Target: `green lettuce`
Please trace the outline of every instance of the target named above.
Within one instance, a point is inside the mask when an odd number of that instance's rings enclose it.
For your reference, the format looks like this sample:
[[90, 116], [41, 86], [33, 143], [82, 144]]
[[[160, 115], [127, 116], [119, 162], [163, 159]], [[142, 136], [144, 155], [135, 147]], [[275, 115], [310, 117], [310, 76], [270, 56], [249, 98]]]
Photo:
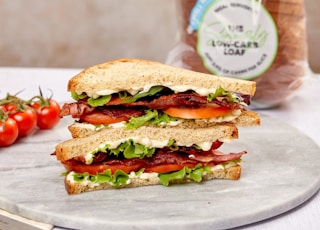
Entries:
[[[103, 96], [99, 96], [98, 98], [94, 98], [90, 97], [88, 99], [87, 101], [89, 105], [93, 107], [102, 106], [109, 102], [111, 100], [112, 96], [113, 95], [107, 95]], [[87, 93], [78, 94], [75, 92], [71, 92], [71, 96], [73, 99], [79, 101], [77, 100], [83, 99], [89, 97], [86, 94]]]
[[116, 149], [112, 149], [110, 150], [110, 154], [113, 154], [117, 156], [121, 153], [123, 153], [124, 157], [127, 159], [137, 158], [142, 159], [145, 157], [150, 157], [154, 154], [156, 149], [154, 148], [149, 148], [144, 145], [137, 143], [130, 139], [130, 140], [119, 145]]
[[106, 96], [101, 96], [97, 98], [89, 98], [87, 101], [90, 106], [95, 107], [102, 106], [106, 104], [111, 100], [112, 96], [113, 95], [104, 95]]
[[168, 116], [170, 115], [168, 115], [164, 113], [156, 111], [158, 110], [153, 110], [149, 109], [147, 110], [145, 110], [145, 114], [139, 117], [131, 117], [130, 119], [125, 125], [127, 129], [135, 129], [147, 123], [158, 126], [162, 123], [168, 123], [171, 121], [175, 121], [178, 119]]
[[188, 177], [192, 180], [196, 182], [200, 182], [202, 181], [202, 177], [204, 173], [209, 173], [211, 172], [210, 167], [206, 166], [203, 167], [201, 164], [198, 164], [195, 168], [191, 169], [185, 166], [184, 168], [178, 171], [167, 173], [163, 173], [158, 175], [160, 182], [165, 186], [169, 186], [171, 180], [172, 181], [182, 179]]
[[229, 103], [240, 103], [242, 102], [240, 97], [228, 91], [227, 91], [221, 87], [220, 87], [216, 89], [215, 93], [211, 93], [207, 96], [207, 100], [210, 102], [214, 99], [218, 97], [225, 97]]
[[73, 176], [75, 181], [78, 182], [89, 181], [93, 183], [108, 183], [115, 187], [118, 187], [126, 184], [129, 178], [129, 175], [123, 171], [121, 170], [115, 170], [117, 171], [113, 174], [112, 174], [110, 169], [109, 169], [99, 173], [98, 173], [95, 175], [91, 175], [88, 173], [74, 173]]
[[86, 98], [88, 96], [84, 93], [82, 94], [78, 94], [75, 92], [71, 92], [71, 96], [73, 99], [78, 101], [78, 100]]
[[[80, 182], [89, 181], [93, 183], [108, 183], [115, 187], [126, 185], [129, 179], [129, 175], [121, 170], [117, 170], [113, 175], [109, 169], [95, 175], [92, 175], [86, 172], [84, 173], [74, 173], [73, 175], [75, 182]], [[192, 169], [185, 167], [181, 170], [173, 172], [167, 173], [158, 174], [158, 177], [162, 185], [169, 186], [170, 181], [176, 180], [183, 179], [187, 177], [196, 182], [201, 182], [204, 172], [209, 173], [211, 172], [210, 167], [206, 166], [202, 167], [199, 163], [194, 169]], [[144, 170], [143, 168], [136, 172], [135, 171], [136, 176], [140, 176]]]
[[98, 148], [93, 152], [91, 153], [93, 157], [93, 155], [98, 152], [103, 152], [108, 154], [109, 155], [113, 155], [118, 156], [122, 154], [126, 159], [139, 158], [141, 159], [145, 157], [150, 157], [154, 154], [156, 149], [154, 148], [150, 148], [144, 145], [137, 143], [136, 143], [131, 139], [127, 141], [120, 144], [117, 148], [113, 149], [111, 149], [109, 144], [106, 144], [105, 146]]

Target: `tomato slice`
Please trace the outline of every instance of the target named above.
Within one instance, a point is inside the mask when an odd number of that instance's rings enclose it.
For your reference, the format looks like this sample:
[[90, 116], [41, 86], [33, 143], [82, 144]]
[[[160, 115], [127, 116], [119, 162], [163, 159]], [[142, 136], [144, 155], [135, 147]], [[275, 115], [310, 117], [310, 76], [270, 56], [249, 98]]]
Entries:
[[123, 100], [119, 97], [112, 97], [111, 100], [106, 104], [109, 105], [119, 105], [124, 104]]
[[148, 172], [149, 173], [153, 172], [158, 173], [166, 173], [180, 170], [184, 168], [186, 166], [190, 168], [194, 168], [198, 163], [176, 164], [163, 164], [151, 166], [145, 166], [142, 162], [138, 162], [134, 164], [94, 164], [88, 165], [78, 162], [74, 160], [68, 160], [70, 161], [62, 162], [67, 171], [74, 171], [78, 173], [83, 173], [87, 172], [90, 174], [94, 175], [97, 173], [102, 172], [105, 170], [110, 169], [113, 174], [116, 170], [121, 170], [127, 173], [129, 173], [133, 171], [138, 171], [142, 168], [145, 168], [144, 172]]
[[62, 162], [67, 171], [74, 171], [78, 173], [83, 173], [88, 172], [89, 174], [96, 175], [96, 173], [99, 173], [104, 171], [110, 169], [113, 174], [117, 170], [121, 170], [127, 173], [129, 173], [132, 171], [139, 171], [142, 167], [143, 169], [143, 164], [139, 163], [133, 164], [133, 165], [113, 164], [110, 165], [106, 164], [94, 164], [88, 165], [71, 160], [70, 160], [66, 162]]
[[223, 116], [232, 112], [234, 110], [226, 107], [211, 107], [207, 106], [209, 107], [190, 108], [182, 107], [173, 107], [163, 110], [163, 112], [173, 117], [183, 118], [188, 119], [203, 119], [217, 117]]
[[92, 112], [94, 113], [87, 114], [80, 117], [80, 120], [83, 121], [93, 124], [97, 124], [95, 125], [102, 124], [111, 124], [124, 121], [127, 121], [131, 118], [125, 117], [119, 117], [115, 118], [105, 114], [98, 112]]

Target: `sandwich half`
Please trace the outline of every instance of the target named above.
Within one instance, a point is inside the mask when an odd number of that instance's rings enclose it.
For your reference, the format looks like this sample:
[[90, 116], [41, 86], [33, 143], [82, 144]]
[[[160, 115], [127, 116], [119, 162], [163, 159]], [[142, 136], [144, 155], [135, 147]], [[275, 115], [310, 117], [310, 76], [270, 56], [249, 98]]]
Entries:
[[146, 125], [160, 127], [177, 126], [187, 122], [193, 127], [202, 127], [218, 123], [231, 123], [241, 126], [252, 126], [260, 124], [259, 116], [256, 112], [245, 110], [255, 92], [256, 86], [255, 82], [223, 77], [196, 72], [151, 61], [134, 59], [120, 59], [87, 68], [72, 78], [68, 84], [68, 90], [76, 101], [62, 105], [61, 116], [71, 115], [75, 120], [74, 124], [70, 125], [69, 129], [73, 137], [83, 137], [91, 134], [102, 128], [119, 127], [127, 129], [135, 129]]
[[175, 183], [200, 182], [213, 179], [239, 179], [241, 174], [241, 157], [246, 153], [245, 149], [234, 153], [224, 152], [220, 147], [225, 143], [238, 138], [238, 130], [236, 126], [254, 126], [260, 124], [259, 114], [246, 109], [256, 89], [255, 82], [223, 77], [196, 72], [166, 65], [156, 62], [134, 59], [120, 59], [91, 67], [84, 70], [69, 80], [68, 90], [76, 101], [64, 104], [61, 111], [61, 117], [70, 115], [76, 120], [68, 127], [73, 138], [57, 145], [55, 149], [56, 158], [65, 166], [65, 186], [68, 193], [73, 194], [104, 189], [135, 187], [160, 184], [166, 186]]
[[104, 189], [135, 187], [160, 184], [167, 186], [174, 183], [200, 182], [217, 178], [234, 180], [239, 179], [241, 172], [241, 167], [239, 163], [246, 150], [235, 153], [223, 153], [220, 149], [222, 144], [238, 138], [238, 130], [234, 124], [217, 124], [200, 128], [176, 126], [169, 126], [160, 128], [149, 126], [142, 126], [136, 129], [113, 128], [100, 130], [91, 135], [67, 140], [57, 145], [55, 151], [56, 157], [64, 166], [66, 170], [65, 177], [65, 186], [68, 194], [73, 194]]

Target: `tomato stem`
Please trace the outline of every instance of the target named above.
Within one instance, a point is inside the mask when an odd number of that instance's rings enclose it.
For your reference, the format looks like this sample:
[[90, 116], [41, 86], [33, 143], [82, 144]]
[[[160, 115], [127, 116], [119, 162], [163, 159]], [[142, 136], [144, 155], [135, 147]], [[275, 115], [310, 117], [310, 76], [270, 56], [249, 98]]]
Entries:
[[29, 105], [33, 105], [31, 104], [36, 103], [40, 104], [41, 109], [42, 108], [48, 106], [50, 106], [50, 100], [52, 99], [53, 95], [53, 94], [52, 90], [48, 89], [51, 93], [51, 95], [47, 98], [44, 97], [40, 86], [39, 87], [39, 95], [33, 97], [27, 101], [28, 106]]
[[5, 127], [5, 122], [8, 118], [8, 112], [6, 112], [1, 109], [0, 110], [0, 121], [2, 124], [2, 128], [4, 131]]

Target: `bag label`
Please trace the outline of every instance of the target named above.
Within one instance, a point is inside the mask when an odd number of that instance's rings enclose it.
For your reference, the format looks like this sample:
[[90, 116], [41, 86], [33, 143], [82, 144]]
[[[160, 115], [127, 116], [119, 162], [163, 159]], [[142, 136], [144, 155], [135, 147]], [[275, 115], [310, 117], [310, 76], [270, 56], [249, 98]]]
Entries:
[[229, 76], [244, 79], [253, 79], [259, 76], [271, 66], [277, 53], [278, 45], [278, 36], [276, 26], [270, 14], [259, 1], [251, 0], [199, 0], [193, 9], [190, 15], [190, 23], [189, 30], [197, 30], [197, 51], [202, 59], [205, 66], [209, 71], [217, 75]]

